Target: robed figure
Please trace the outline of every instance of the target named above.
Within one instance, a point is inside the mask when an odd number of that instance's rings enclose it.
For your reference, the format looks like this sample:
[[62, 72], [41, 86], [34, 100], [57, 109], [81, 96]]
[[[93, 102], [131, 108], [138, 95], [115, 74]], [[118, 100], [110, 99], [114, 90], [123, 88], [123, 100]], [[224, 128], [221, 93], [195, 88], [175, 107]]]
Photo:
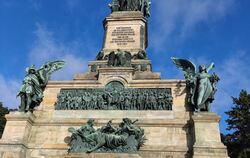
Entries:
[[214, 63], [211, 64], [208, 68], [204, 65], [200, 65], [199, 68], [198, 72], [196, 72], [196, 66], [191, 62], [185, 59], [172, 58], [173, 61], [176, 66], [184, 71], [184, 74], [186, 81], [188, 93], [188, 102], [193, 106], [194, 110], [198, 112], [203, 111], [210, 111], [210, 105], [213, 101], [214, 99], [214, 95], [217, 90], [216, 87], [217, 82], [219, 81], [219, 77], [215, 74], [209, 74], [209, 71], [214, 68]]

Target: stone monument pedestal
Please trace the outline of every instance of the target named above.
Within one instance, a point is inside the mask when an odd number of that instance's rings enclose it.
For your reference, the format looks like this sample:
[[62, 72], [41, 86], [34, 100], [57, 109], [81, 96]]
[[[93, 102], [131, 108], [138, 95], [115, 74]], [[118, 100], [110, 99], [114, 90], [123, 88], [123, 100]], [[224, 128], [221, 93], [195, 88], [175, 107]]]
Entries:
[[[153, 72], [151, 62], [147, 56], [146, 49], [148, 45], [147, 16], [145, 17], [145, 11], [117, 11], [108, 16], [103, 23], [105, 31], [103, 46], [101, 50], [94, 61], [89, 62], [88, 67], [88, 73], [76, 74], [74, 80], [64, 81], [49, 81], [43, 93], [43, 101], [33, 113], [16, 112], [12, 112], [6, 116], [7, 122], [0, 144], [0, 157], [3, 158], [193, 158], [228, 158], [226, 147], [221, 143], [220, 132], [218, 124], [220, 117], [214, 113], [194, 113], [187, 102], [187, 94], [186, 81], [182, 80], [162, 80], [159, 72]], [[89, 154], [83, 153], [68, 153], [70, 144], [68, 140], [72, 135], [72, 131], [69, 131], [69, 128], [79, 129], [91, 119], [95, 119], [94, 128], [97, 129], [107, 125], [108, 121], [112, 120], [112, 125], [118, 129], [124, 130], [123, 127], [119, 127], [124, 117], [134, 121], [134, 125], [142, 128], [145, 135], [146, 141], [140, 141], [140, 146], [132, 149], [139, 149], [138, 153], [93, 153]], [[134, 135], [132, 124], [127, 122], [129, 131]], [[142, 9], [149, 9], [149, 3], [147, 7]], [[112, 151], [123, 151], [121, 150], [109, 150]]]
[[0, 144], [1, 148], [0, 155], [1, 158], [25, 158], [26, 156], [27, 147], [28, 139], [30, 135], [32, 126], [33, 123], [36, 118], [34, 114], [30, 113], [31, 112], [25, 113], [24, 113], [17, 112], [6, 115], [6, 117], [7, 121], [5, 129], [1, 141], [0, 139]]
[[103, 46], [104, 55], [108, 55], [111, 51], [115, 51], [119, 49], [128, 51], [133, 55], [139, 52], [138, 51], [146, 49], [148, 44], [147, 37], [147, 20], [144, 16], [140, 11], [125, 11], [121, 12], [114, 12], [104, 20], [104, 24], [105, 34]]
[[210, 157], [217, 158], [228, 158], [227, 149], [221, 142], [220, 132], [219, 128], [219, 124], [220, 118], [217, 114], [213, 113], [203, 112], [205, 113], [194, 113], [193, 117], [192, 118], [194, 125], [194, 143], [195, 141], [193, 148], [193, 158], [212, 158]]

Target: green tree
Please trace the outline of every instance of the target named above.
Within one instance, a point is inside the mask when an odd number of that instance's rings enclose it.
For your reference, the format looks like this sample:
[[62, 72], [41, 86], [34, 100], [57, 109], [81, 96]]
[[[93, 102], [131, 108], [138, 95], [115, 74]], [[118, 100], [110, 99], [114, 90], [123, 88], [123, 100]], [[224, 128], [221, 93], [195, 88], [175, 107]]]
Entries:
[[0, 138], [1, 138], [3, 133], [6, 122], [6, 120], [5, 115], [9, 113], [9, 109], [4, 107], [3, 106], [2, 102], [0, 102]]
[[232, 133], [227, 135], [226, 135], [224, 139], [224, 143], [227, 145], [228, 149], [229, 156], [232, 158], [250, 158], [250, 94], [247, 93], [247, 91], [243, 90], [240, 93], [239, 98], [234, 98], [233, 96], [233, 103], [234, 105], [231, 110], [226, 112], [227, 116], [228, 114], [228, 118], [226, 121], [228, 125], [227, 131], [228, 130]]

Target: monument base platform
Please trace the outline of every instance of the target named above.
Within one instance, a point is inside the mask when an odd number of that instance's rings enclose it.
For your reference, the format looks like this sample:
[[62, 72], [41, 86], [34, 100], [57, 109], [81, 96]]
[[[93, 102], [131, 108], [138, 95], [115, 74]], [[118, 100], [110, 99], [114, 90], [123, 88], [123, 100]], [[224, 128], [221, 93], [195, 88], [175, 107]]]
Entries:
[[84, 153], [85, 154], [69, 154], [64, 156], [64, 158], [140, 158], [142, 157], [137, 154], [117, 153], [92, 153], [88, 154]]

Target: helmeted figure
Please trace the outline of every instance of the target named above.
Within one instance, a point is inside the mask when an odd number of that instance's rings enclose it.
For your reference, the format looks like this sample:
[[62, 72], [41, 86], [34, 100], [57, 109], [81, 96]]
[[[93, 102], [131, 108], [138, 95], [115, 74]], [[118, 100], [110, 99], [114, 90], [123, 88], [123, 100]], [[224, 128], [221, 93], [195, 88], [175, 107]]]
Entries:
[[52, 73], [60, 69], [64, 66], [65, 61], [55, 61], [53, 62], [49, 62], [43, 65], [40, 69], [36, 70], [35, 66], [31, 65], [30, 67], [26, 68], [27, 76], [24, 78], [23, 83], [18, 94], [19, 97], [20, 95], [21, 100], [21, 104], [19, 108], [20, 111], [23, 112], [33, 111], [35, 107], [39, 106], [43, 99], [43, 92], [45, 88]]
[[194, 110], [198, 112], [203, 111], [210, 111], [210, 105], [213, 101], [214, 99], [214, 95], [217, 90], [216, 87], [217, 82], [221, 79], [215, 74], [209, 75], [209, 71], [214, 68], [214, 63], [211, 64], [207, 69], [205, 65], [201, 65], [199, 66], [199, 70], [200, 71], [196, 72], [196, 66], [191, 62], [185, 59], [172, 58], [173, 61], [176, 66], [184, 71], [184, 74], [186, 81], [188, 93], [188, 102], [192, 105], [193, 105]]

